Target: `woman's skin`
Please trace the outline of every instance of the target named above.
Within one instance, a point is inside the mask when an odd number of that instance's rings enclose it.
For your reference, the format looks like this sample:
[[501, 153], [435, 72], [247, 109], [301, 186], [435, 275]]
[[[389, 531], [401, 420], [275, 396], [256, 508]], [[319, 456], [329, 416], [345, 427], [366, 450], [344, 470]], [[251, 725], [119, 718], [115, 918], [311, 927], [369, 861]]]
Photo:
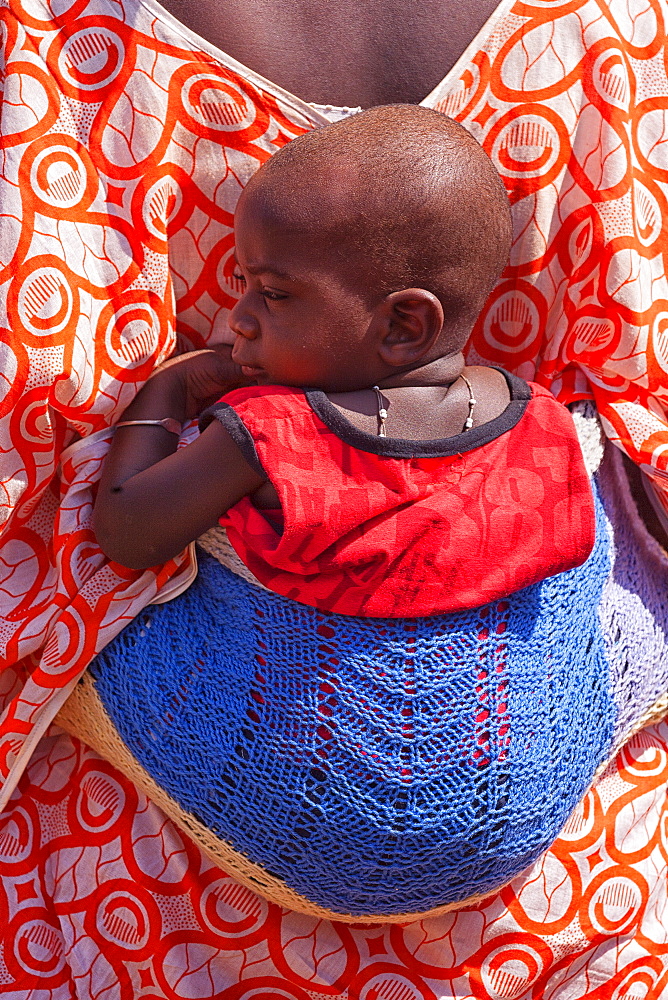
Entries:
[[393, 102], [418, 103], [441, 81], [496, 8], [498, 0], [412, 0], [335, 0], [163, 0], [163, 6], [186, 26], [251, 69], [307, 102], [366, 107]]

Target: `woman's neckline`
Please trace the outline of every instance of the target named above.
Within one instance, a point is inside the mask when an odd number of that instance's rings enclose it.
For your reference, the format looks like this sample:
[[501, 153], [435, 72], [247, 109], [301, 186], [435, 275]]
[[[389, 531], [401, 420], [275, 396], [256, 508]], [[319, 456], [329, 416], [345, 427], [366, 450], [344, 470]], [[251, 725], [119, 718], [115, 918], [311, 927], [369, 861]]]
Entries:
[[[312, 104], [305, 101], [295, 94], [266, 78], [213, 44], [180, 21], [156, 0], [137, 0], [138, 4], [148, 10], [157, 18], [167, 24], [188, 43], [190, 48], [203, 51], [262, 90], [266, 91], [294, 108], [315, 125], [327, 125], [331, 121]], [[473, 56], [480, 48], [484, 40], [491, 35], [496, 24], [514, 4], [516, 0], [500, 0], [499, 4], [450, 69], [436, 86], [418, 104], [432, 108], [442, 91], [450, 82], [456, 81]], [[332, 109], [343, 106], [331, 104]]]
[[522, 379], [494, 365], [506, 378], [511, 400], [498, 416], [479, 426], [445, 438], [418, 440], [376, 436], [359, 428], [346, 418], [339, 408], [332, 403], [323, 391], [314, 389], [303, 390], [309, 405], [318, 418], [343, 442], [359, 450], [390, 458], [426, 458], [447, 457], [465, 453], [488, 444], [516, 426], [523, 415], [532, 396], [530, 386]]

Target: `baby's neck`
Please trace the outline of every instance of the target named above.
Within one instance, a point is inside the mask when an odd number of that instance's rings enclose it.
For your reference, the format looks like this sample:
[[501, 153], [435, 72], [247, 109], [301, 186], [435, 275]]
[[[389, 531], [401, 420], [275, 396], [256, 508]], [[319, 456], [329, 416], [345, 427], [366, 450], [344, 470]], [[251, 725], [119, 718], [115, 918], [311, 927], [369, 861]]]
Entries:
[[394, 388], [428, 386], [447, 386], [453, 383], [463, 373], [465, 366], [464, 355], [460, 353], [437, 359], [409, 370], [393, 374], [378, 381], [379, 388]]
[[[418, 440], [425, 440], [449, 437], [463, 432], [468, 416], [472, 417], [474, 427], [488, 422], [501, 414], [510, 401], [509, 389], [504, 375], [495, 369], [486, 367], [465, 367], [462, 361], [447, 367], [443, 362], [454, 362], [450, 357], [378, 382], [380, 396], [387, 414], [386, 433], [388, 437]], [[348, 420], [361, 430], [374, 435], [378, 432], [380, 402], [377, 393], [370, 388], [351, 392], [327, 394], [330, 400]], [[474, 400], [474, 412], [469, 408], [472, 396]]]

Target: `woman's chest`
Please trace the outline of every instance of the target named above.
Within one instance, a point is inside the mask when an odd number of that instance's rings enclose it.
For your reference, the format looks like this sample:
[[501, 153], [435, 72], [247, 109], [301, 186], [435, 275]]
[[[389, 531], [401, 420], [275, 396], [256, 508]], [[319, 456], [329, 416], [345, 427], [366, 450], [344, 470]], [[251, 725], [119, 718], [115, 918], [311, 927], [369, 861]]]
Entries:
[[335, 5], [322, 0], [166, 0], [164, 6], [188, 27], [242, 63], [306, 101], [363, 107], [392, 102], [419, 103], [442, 79], [497, 6], [496, 0], [479, 0], [474, 4], [463, 4], [448, 0], [422, 0], [410, 4], [399, 0], [342, 0]]

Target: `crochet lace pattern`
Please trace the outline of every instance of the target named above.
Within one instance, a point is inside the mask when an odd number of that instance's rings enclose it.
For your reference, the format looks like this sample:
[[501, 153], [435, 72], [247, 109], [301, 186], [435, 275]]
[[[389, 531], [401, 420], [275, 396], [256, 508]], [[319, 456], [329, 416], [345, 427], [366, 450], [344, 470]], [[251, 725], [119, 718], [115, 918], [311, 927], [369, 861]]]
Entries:
[[523, 871], [552, 843], [613, 745], [617, 720], [599, 611], [610, 568], [609, 532], [602, 508], [597, 500], [597, 544], [587, 563], [483, 608], [424, 619], [379, 620], [327, 615], [259, 588], [203, 554], [196, 584], [172, 603], [148, 608], [99, 655], [91, 668], [98, 693], [119, 734], [140, 764], [179, 805], [248, 859], [322, 907], [346, 914], [392, 914], [423, 911], [493, 890]]

